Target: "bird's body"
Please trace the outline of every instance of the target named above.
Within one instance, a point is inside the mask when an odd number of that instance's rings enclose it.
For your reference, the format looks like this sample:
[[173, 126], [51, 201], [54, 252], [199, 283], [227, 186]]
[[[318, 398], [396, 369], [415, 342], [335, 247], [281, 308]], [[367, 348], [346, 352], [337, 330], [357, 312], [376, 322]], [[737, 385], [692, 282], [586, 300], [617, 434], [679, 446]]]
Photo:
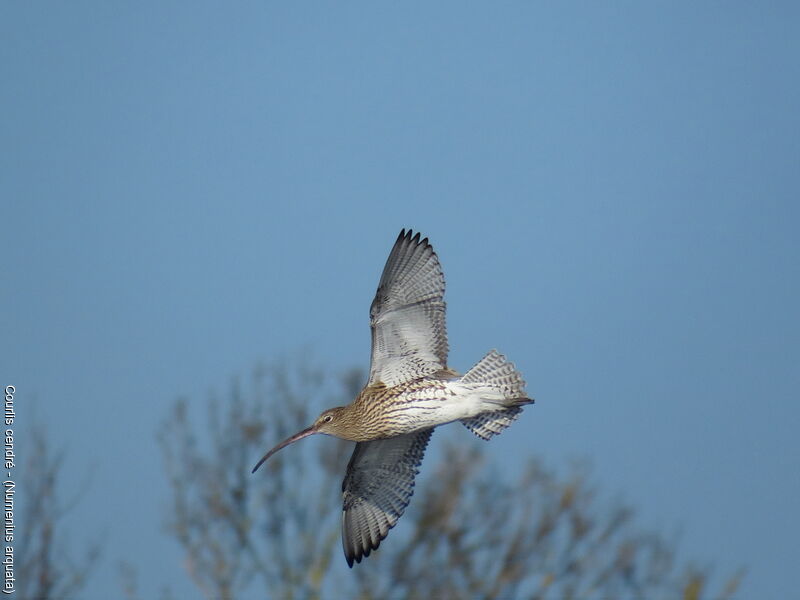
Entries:
[[372, 355], [369, 380], [352, 404], [325, 410], [310, 427], [289, 438], [268, 452], [255, 467], [254, 471], [275, 452], [295, 441], [316, 433], [324, 433], [357, 442], [343, 484], [343, 546], [349, 566], [378, 547], [402, 514], [413, 492], [414, 479], [433, 428], [458, 420], [479, 437], [488, 440], [513, 422], [522, 410], [522, 406], [533, 402], [524, 391], [525, 381], [504, 356], [493, 350], [462, 377], [447, 366], [448, 347], [445, 324], [444, 280], [438, 258], [427, 240], [404, 230], [398, 238], [386, 263], [370, 312], [372, 336]]
[[358, 420], [358, 426], [348, 427], [338, 437], [354, 441], [366, 441], [411, 433], [459, 420], [469, 419], [485, 413], [500, 410], [506, 406], [506, 397], [497, 389], [481, 383], [466, 381], [453, 371], [444, 371], [430, 376], [399, 384], [390, 388], [383, 385], [370, 385], [365, 387], [351, 404], [344, 408], [338, 419], [354, 420]]

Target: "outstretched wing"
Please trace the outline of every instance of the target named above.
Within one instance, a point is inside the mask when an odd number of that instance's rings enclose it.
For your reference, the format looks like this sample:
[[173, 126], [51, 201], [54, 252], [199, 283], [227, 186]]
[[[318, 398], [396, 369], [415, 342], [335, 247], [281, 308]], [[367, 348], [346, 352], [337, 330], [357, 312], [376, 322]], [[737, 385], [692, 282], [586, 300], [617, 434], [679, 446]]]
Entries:
[[347, 468], [347, 472], [343, 482], [343, 503], [342, 538], [345, 557], [350, 567], [377, 548], [403, 513], [413, 493], [414, 480], [433, 429], [388, 438], [357, 443]]
[[448, 347], [445, 323], [444, 278], [438, 258], [427, 239], [420, 240], [420, 234], [402, 230], [386, 262], [370, 312], [370, 322], [372, 333], [372, 348], [369, 384], [381, 382], [390, 387], [446, 368]]

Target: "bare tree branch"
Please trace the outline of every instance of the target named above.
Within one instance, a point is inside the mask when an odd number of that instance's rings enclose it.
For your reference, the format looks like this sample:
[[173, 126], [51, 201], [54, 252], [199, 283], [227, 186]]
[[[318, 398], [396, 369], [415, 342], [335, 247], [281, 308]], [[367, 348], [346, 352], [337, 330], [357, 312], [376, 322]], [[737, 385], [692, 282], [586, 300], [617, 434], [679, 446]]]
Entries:
[[65, 503], [59, 496], [59, 479], [64, 466], [64, 453], [61, 449], [55, 452], [49, 447], [49, 439], [41, 425], [35, 423], [30, 428], [29, 434], [31, 451], [27, 455], [21, 485], [25, 492], [20, 498], [20, 527], [16, 530], [26, 533], [19, 538], [17, 549], [17, 594], [23, 598], [64, 598], [74, 596], [83, 589], [100, 556], [100, 542], [91, 542], [81, 556], [69, 549], [64, 534], [66, 516], [80, 502], [81, 493], [88, 489], [88, 482], [80, 488], [84, 490]]

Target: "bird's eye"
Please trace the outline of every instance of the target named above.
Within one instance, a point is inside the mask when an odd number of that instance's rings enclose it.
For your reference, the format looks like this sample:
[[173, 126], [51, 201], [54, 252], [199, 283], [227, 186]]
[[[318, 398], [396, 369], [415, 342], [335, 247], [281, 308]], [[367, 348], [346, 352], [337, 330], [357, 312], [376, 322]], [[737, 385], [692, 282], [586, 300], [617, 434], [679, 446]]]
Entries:
[[323, 418], [323, 422], [327, 423], [332, 421], [332, 415], [327, 415]]

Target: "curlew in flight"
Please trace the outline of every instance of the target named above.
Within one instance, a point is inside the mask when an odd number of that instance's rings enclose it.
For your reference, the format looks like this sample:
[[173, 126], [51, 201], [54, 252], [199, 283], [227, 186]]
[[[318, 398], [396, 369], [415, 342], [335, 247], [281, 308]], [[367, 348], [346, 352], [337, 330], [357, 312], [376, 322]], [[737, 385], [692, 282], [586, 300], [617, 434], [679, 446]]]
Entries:
[[351, 404], [326, 410], [307, 428], [286, 439], [264, 455], [254, 468], [253, 473], [275, 452], [304, 437], [321, 433], [357, 442], [343, 481], [343, 509], [342, 532], [344, 553], [349, 567], [376, 549], [403, 513], [413, 492], [414, 479], [435, 426], [458, 421], [485, 441], [498, 434], [518, 417], [523, 405], [534, 402], [525, 395], [523, 378], [504, 356], [493, 350], [462, 376], [447, 366], [448, 346], [445, 323], [444, 278], [437, 256], [427, 239], [404, 229], [398, 237], [385, 265], [370, 311], [372, 350], [368, 383]]

